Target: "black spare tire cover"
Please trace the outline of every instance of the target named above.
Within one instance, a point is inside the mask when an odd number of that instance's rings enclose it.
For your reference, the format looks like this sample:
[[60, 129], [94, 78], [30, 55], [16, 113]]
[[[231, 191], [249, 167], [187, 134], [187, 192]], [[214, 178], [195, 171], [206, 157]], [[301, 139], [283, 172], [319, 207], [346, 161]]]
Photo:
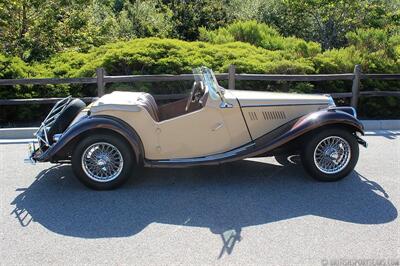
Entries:
[[47, 133], [50, 144], [53, 143], [53, 138], [54, 134], [63, 133], [78, 114], [84, 107], [86, 107], [85, 103], [82, 100], [78, 99], [73, 99], [56, 119], [53, 125], [52, 125]]

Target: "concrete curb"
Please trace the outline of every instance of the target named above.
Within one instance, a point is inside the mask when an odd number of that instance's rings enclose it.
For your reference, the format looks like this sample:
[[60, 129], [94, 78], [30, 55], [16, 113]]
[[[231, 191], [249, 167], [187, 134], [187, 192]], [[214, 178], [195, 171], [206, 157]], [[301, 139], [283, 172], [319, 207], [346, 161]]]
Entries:
[[366, 130], [400, 130], [400, 120], [363, 120], [360, 122], [362, 122]]
[[33, 134], [37, 131], [38, 128], [34, 127], [27, 127], [25, 128], [0, 128], [0, 139], [30, 139], [34, 138]]
[[[0, 128], [0, 140], [5, 139], [3, 140], [33, 139], [33, 133], [38, 129], [35, 127], [30, 127], [28, 128], [6, 128], [4, 129]], [[361, 120], [364, 126], [366, 131], [377, 130], [400, 130], [400, 120]]]

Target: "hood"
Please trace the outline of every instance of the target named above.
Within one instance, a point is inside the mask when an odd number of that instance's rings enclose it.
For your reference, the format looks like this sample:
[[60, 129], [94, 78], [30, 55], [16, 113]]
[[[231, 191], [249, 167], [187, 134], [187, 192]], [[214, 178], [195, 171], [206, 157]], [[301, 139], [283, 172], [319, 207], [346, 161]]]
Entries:
[[267, 105], [328, 105], [332, 105], [332, 99], [329, 95], [309, 94], [285, 93], [272, 92], [250, 91], [233, 90], [229, 90], [230, 94], [236, 98], [239, 102], [242, 107], [252, 106]]

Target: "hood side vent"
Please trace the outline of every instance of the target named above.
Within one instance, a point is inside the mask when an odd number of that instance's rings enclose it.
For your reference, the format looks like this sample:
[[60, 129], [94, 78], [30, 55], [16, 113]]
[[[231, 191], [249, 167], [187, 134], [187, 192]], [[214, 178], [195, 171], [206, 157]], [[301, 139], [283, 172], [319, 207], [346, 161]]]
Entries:
[[251, 120], [253, 121], [258, 120], [258, 118], [256, 112], [250, 112], [248, 113]]
[[264, 120], [284, 120], [286, 119], [286, 115], [284, 111], [264, 111], [262, 112]]

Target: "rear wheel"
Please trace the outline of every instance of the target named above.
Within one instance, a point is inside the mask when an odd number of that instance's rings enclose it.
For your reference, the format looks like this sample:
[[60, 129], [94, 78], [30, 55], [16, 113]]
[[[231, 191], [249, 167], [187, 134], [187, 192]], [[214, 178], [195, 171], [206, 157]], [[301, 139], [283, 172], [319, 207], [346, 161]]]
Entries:
[[315, 179], [321, 181], [336, 181], [341, 179], [348, 175], [354, 168], [358, 160], [359, 154], [359, 149], [357, 141], [351, 132], [344, 129], [326, 129], [328, 130], [321, 131], [310, 137], [305, 145], [301, 155], [301, 160], [306, 171]]
[[72, 155], [72, 167], [75, 174], [81, 182], [92, 189], [101, 190], [107, 190], [116, 188], [123, 184], [128, 179], [133, 168], [133, 155], [131, 150], [124, 140], [114, 135], [102, 134], [87, 137], [77, 144]]

